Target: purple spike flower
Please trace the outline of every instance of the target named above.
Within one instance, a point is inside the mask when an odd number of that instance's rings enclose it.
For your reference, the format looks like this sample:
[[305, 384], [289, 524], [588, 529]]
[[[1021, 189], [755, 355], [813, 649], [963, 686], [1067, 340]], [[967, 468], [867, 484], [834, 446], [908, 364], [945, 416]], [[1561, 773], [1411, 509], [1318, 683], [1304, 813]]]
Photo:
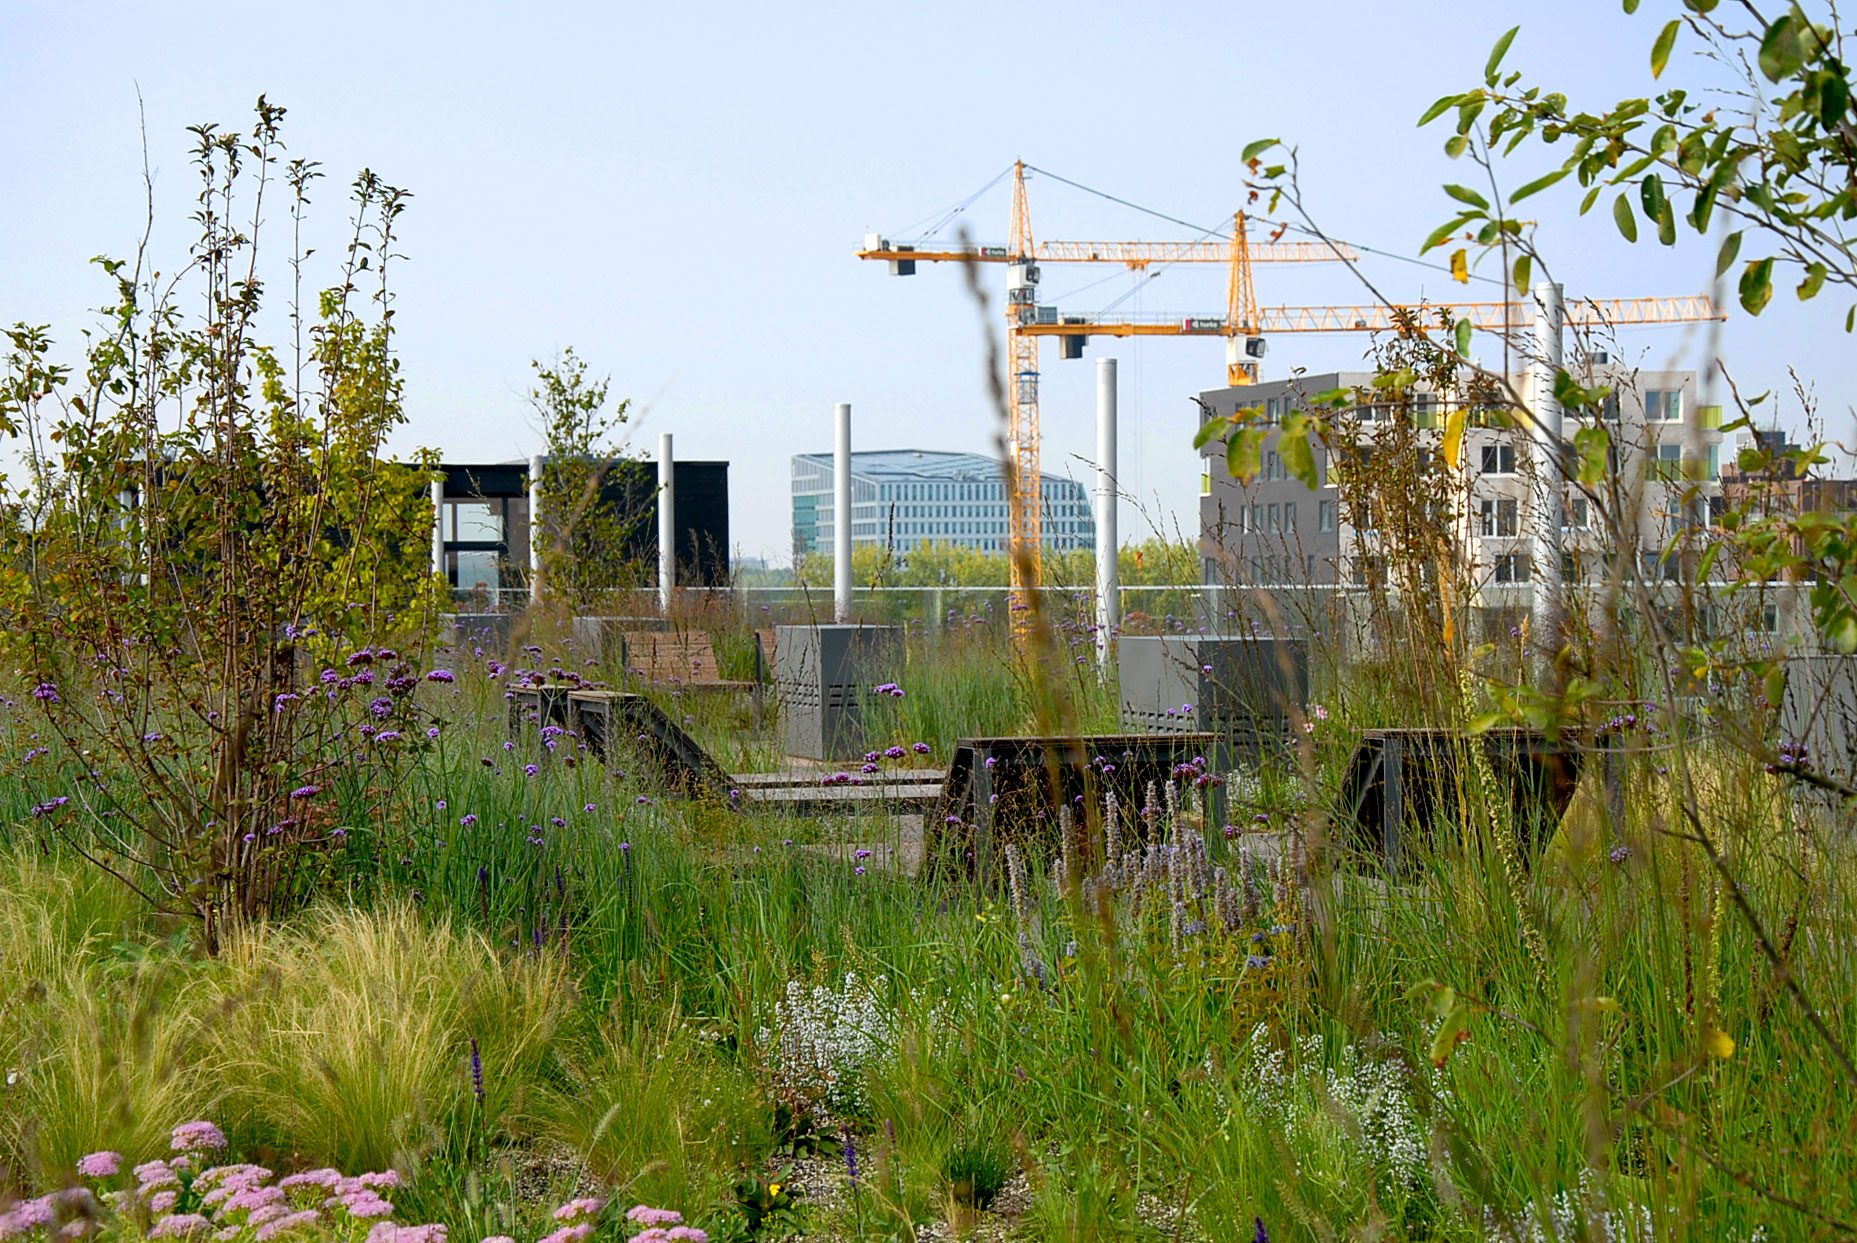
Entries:
[[485, 1100], [483, 1069], [477, 1038], [474, 1036], [470, 1038], [470, 1057], [473, 1094], [478, 1104], [482, 1105]]

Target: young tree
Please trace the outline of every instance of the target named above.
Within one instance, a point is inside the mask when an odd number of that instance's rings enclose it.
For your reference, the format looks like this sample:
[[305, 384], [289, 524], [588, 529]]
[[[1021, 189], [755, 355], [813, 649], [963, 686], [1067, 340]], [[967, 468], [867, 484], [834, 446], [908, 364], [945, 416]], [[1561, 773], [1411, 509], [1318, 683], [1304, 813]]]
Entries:
[[586, 362], [569, 346], [551, 363], [531, 362], [537, 379], [528, 399], [540, 421], [547, 452], [542, 477], [543, 519], [531, 537], [542, 539], [543, 579], [549, 590], [560, 592], [577, 610], [592, 606], [613, 591], [640, 585], [646, 570], [631, 550], [650, 515], [639, 480], [625, 471], [623, 429], [629, 420], [629, 398], [608, 409], [610, 377], [590, 378]]
[[435, 620], [439, 580], [430, 573], [429, 465], [397, 466], [380, 457], [385, 436], [403, 420], [388, 276], [408, 195], [365, 170], [352, 184], [353, 219], [335, 282], [303, 307], [304, 222], [317, 165], [296, 159], [282, 166], [292, 225], [290, 348], [275, 351], [255, 336], [267, 280], [257, 244], [283, 156], [282, 109], [260, 97], [249, 133], [193, 126], [199, 235], [184, 263], [165, 273], [144, 245], [132, 261], [100, 260], [115, 290], [80, 372], [54, 361], [47, 330], [16, 324], [0, 389], [0, 423], [26, 437], [31, 478], [16, 498], [0, 589], [15, 620], [4, 639], [44, 725], [40, 823], [164, 908], [196, 916], [209, 951], [237, 929], [301, 900], [319, 879], [318, 855], [342, 846], [348, 827], [334, 808], [366, 816], [425, 740], [416, 661]]

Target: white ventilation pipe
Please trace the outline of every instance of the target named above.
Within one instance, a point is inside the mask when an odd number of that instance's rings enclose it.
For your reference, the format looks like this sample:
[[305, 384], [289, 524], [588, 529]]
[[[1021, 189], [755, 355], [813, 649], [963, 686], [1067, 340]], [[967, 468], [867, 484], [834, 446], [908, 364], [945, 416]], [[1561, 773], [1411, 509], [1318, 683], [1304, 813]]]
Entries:
[[1097, 391], [1097, 438], [1095, 495], [1096, 643], [1099, 664], [1106, 668], [1112, 646], [1112, 634], [1120, 619], [1117, 513], [1118, 502], [1117, 359], [1099, 358], [1096, 365]]
[[660, 435], [658, 466], [658, 580], [660, 608], [667, 616], [671, 608], [676, 581], [676, 530], [673, 437], [672, 433], [666, 432]]
[[1564, 310], [1562, 285], [1544, 282], [1535, 285], [1534, 355], [1529, 386], [1536, 473], [1533, 503], [1532, 611], [1529, 638], [1544, 682], [1550, 678], [1561, 642], [1562, 566], [1561, 514], [1566, 490], [1562, 470], [1563, 410], [1554, 393], [1555, 380], [1564, 363], [1563, 340]]
[[851, 409], [850, 403], [838, 403], [835, 408], [834, 507], [834, 620], [842, 624], [851, 621], [853, 612], [852, 535]]

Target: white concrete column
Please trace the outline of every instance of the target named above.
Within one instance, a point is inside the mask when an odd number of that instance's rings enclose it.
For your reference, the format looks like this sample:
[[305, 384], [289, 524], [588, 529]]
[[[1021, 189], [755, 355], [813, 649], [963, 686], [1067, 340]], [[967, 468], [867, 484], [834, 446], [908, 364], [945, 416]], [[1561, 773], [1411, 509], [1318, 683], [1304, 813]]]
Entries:
[[445, 514], [444, 499], [444, 480], [440, 478], [432, 481], [430, 485], [430, 493], [433, 510], [432, 564], [432, 574], [442, 577], [446, 575], [444, 518]]
[[1099, 661], [1105, 668], [1112, 648], [1112, 634], [1120, 619], [1117, 510], [1118, 504], [1117, 359], [1099, 358], [1096, 365], [1097, 391], [1097, 437], [1095, 493], [1096, 643]]
[[667, 615], [670, 611], [676, 583], [676, 530], [673, 441], [672, 433], [666, 432], [660, 435], [658, 467], [658, 582], [660, 607]]
[[542, 499], [543, 455], [535, 454], [530, 458], [529, 481], [529, 550], [531, 603], [539, 602], [543, 593], [543, 550], [546, 539]]
[[1532, 570], [1530, 643], [1544, 682], [1548, 678], [1561, 641], [1562, 604], [1561, 515], [1566, 489], [1562, 471], [1563, 409], [1554, 395], [1554, 381], [1564, 362], [1563, 330], [1564, 322], [1563, 287], [1544, 281], [1535, 286], [1534, 350], [1530, 378], [1530, 399], [1536, 476], [1533, 491]]
[[834, 619], [842, 624], [851, 621], [853, 612], [852, 535], [851, 407], [849, 403], [837, 403], [835, 410], [834, 505]]

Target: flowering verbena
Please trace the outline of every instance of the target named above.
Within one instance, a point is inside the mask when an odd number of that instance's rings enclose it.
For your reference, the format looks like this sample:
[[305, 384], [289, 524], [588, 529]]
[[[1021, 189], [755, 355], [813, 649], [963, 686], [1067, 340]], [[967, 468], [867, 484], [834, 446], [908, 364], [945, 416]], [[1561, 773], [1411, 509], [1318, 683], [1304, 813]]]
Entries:
[[807, 989], [799, 980], [789, 981], [783, 998], [774, 1007], [770, 1022], [757, 1031], [757, 1043], [768, 1063], [771, 1090], [777, 1104], [785, 1105], [796, 1119], [806, 1119], [823, 1128], [832, 1119], [858, 1116], [868, 1108], [866, 1071], [881, 1067], [895, 1057], [898, 1022], [895, 1010], [878, 995], [887, 981], [881, 976], [867, 983], [849, 971], [839, 989], [822, 984]]
[[400, 1226], [390, 1220], [395, 1207], [383, 1194], [404, 1185], [400, 1175], [390, 1170], [349, 1177], [334, 1169], [305, 1170], [274, 1181], [273, 1171], [250, 1163], [205, 1164], [228, 1145], [223, 1132], [209, 1121], [192, 1121], [175, 1128], [170, 1141], [175, 1155], [138, 1164], [124, 1178], [122, 1154], [108, 1151], [91, 1153], [78, 1160], [75, 1173], [86, 1182], [0, 1210], [0, 1240], [76, 1239], [107, 1230], [132, 1235], [146, 1221], [146, 1238], [219, 1243], [264, 1243], [285, 1237], [347, 1240], [356, 1243], [447, 1243], [443, 1224]]

